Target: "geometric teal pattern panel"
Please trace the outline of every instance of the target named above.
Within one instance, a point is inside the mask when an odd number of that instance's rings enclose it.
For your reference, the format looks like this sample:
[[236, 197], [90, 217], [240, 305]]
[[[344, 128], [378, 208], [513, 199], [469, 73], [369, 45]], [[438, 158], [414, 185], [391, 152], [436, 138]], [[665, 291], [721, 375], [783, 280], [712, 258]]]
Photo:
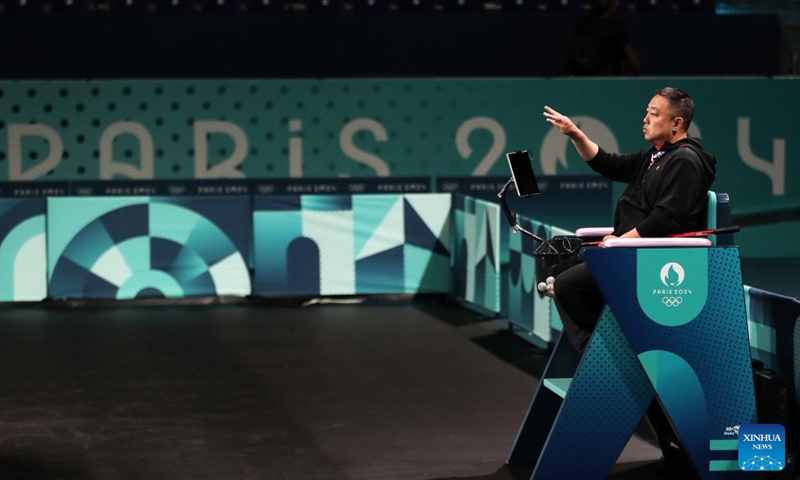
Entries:
[[453, 294], [457, 299], [486, 311], [497, 314], [504, 314], [507, 309], [507, 278], [500, 273], [507, 267], [508, 260], [506, 256], [506, 265], [502, 264], [501, 252], [507, 251], [508, 245], [503, 245], [503, 239], [507, 243], [509, 239], [508, 235], [503, 236], [500, 229], [509, 227], [500, 224], [500, 206], [495, 203], [459, 194], [453, 194], [453, 255], [452, 260], [454, 284]]
[[352, 228], [353, 216], [350, 196], [323, 195], [317, 196], [278, 196], [254, 196], [254, 258], [255, 264], [254, 293], [261, 295], [274, 293], [282, 295], [291, 293], [304, 294], [353, 294], [355, 289]]
[[245, 196], [175, 197], [144, 197], [61, 197], [48, 199], [47, 235], [49, 296], [55, 299], [104, 299], [175, 298], [199, 296], [246, 296], [251, 293], [250, 274], [247, 264], [250, 255], [251, 233], [250, 198]]
[[[547, 347], [551, 341], [550, 314], [552, 300], [539, 292], [537, 285], [541, 281], [533, 253], [540, 243], [527, 235], [517, 233], [509, 235], [509, 264], [508, 268], [509, 296], [508, 319], [514, 326], [519, 328], [522, 337], [541, 347]], [[550, 226], [517, 214], [517, 222], [520, 227], [542, 238], [550, 238]]]
[[448, 293], [451, 287], [450, 270], [450, 194], [363, 194], [349, 195], [255, 196], [253, 206], [255, 260], [254, 293], [265, 296], [288, 295], [329, 295], [425, 293]]
[[[533, 253], [541, 244], [529, 236], [518, 233], [511, 235], [508, 242], [510, 251], [508, 268], [509, 294], [508, 320], [522, 330], [517, 332], [521, 337], [542, 348], [547, 348], [557, 340], [562, 328], [562, 324], [553, 300], [538, 291], [538, 284], [547, 280], [547, 273], [538, 267]], [[544, 239], [562, 235], [573, 235], [574, 232], [517, 214], [517, 223], [520, 227]]]
[[[551, 340], [557, 338], [563, 328], [563, 324], [557, 310], [553, 299], [549, 299], [550, 303], [550, 336]], [[561, 228], [562, 227], [553, 225], [550, 229], [550, 233], [551, 237], [562, 235], [574, 235], [574, 231]], [[537, 272], [537, 276], [542, 277], [545, 275]]]
[[47, 297], [45, 221], [46, 198], [0, 198], [0, 301], [5, 302], [40, 301]]

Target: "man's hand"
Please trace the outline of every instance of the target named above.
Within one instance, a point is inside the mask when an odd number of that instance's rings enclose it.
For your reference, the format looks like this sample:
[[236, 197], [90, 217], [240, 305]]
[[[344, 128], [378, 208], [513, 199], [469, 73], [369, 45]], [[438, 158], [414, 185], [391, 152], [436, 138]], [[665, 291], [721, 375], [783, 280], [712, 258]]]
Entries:
[[597, 155], [599, 148], [597, 144], [590, 140], [580, 128], [574, 124], [570, 118], [561, 114], [548, 106], [545, 106], [543, 114], [546, 120], [561, 132], [569, 137], [581, 157], [585, 161], [589, 161]]
[[575, 133], [579, 130], [575, 124], [570, 119], [570, 118], [556, 111], [549, 106], [545, 106], [543, 114], [547, 121], [553, 125], [566, 135], [570, 135]]
[[641, 238], [641, 236], [636, 228], [634, 228], [620, 236], [608, 235], [604, 236], [602, 240], [597, 244], [601, 247], [605, 247], [604, 243], [608, 240], [619, 238]]
[[601, 247], [605, 247], [604, 242], [611, 239], [621, 238], [620, 237], [613, 235], [607, 235], [603, 237], [603, 239], [599, 242], [598, 246]]

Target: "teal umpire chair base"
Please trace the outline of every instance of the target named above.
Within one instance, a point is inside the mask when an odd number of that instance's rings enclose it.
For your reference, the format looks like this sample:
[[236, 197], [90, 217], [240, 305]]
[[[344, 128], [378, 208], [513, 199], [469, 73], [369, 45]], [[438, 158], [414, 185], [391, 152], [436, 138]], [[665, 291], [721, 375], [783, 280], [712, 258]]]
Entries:
[[764, 474], [740, 469], [738, 461], [738, 426], [757, 423], [746, 316], [738, 247], [714, 247], [705, 239], [676, 239], [674, 248], [627, 247], [642, 244], [620, 242], [613, 248], [585, 248], [584, 258], [599, 284], [607, 302], [596, 329], [582, 355], [578, 354], [563, 334], [557, 341], [510, 453], [507, 463], [534, 465], [532, 480], [566, 479], [605, 479], [654, 398], [660, 403], [700, 479], [761, 479]]

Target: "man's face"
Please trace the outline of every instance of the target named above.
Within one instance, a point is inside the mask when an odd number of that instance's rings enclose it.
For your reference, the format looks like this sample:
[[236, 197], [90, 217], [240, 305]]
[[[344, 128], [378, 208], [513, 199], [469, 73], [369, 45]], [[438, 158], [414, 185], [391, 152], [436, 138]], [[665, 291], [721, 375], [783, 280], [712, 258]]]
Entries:
[[643, 120], [643, 130], [644, 136], [647, 141], [660, 146], [664, 142], [672, 138], [673, 129], [675, 128], [674, 119], [669, 109], [669, 101], [664, 97], [659, 95], [655, 95], [648, 104], [646, 114]]

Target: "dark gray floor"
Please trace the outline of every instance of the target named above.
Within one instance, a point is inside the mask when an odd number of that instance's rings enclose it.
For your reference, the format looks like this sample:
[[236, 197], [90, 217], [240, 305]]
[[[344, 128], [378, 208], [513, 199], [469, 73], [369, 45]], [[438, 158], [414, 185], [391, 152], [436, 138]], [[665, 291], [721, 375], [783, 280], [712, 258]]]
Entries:
[[405, 302], [354, 306], [324, 305], [303, 308], [227, 306], [82, 309], [5, 309], [0, 326], [0, 430], [0, 479], [193, 479], [426, 479], [487, 474], [501, 467], [536, 381], [467, 339], [459, 329]]
[[[4, 308], [0, 329], [0, 480], [194, 480], [265, 479], [340, 480], [527, 479], [530, 467], [509, 468], [504, 463], [548, 355], [471, 310], [441, 299], [416, 299], [302, 307], [271, 305], [225, 305], [97, 308]], [[663, 464], [648, 429], [641, 428], [625, 449], [611, 478], [618, 480], [689, 478]]]

